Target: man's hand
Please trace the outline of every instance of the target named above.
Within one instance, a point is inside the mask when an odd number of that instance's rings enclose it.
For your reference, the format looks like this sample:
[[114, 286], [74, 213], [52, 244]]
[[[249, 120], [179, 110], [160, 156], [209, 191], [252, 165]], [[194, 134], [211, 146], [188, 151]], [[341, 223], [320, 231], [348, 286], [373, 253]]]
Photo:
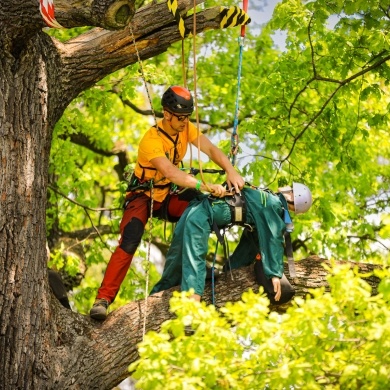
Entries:
[[[207, 191], [210, 191], [212, 195], [218, 198], [224, 197], [226, 193], [226, 188], [223, 186], [219, 184], [208, 184], [207, 187], [208, 187]], [[204, 186], [200, 187], [203, 188], [203, 187]]]
[[245, 183], [244, 179], [241, 176], [236, 170], [231, 170], [227, 175], [226, 182], [227, 180], [228, 187], [230, 191], [233, 186], [236, 192], [236, 193], [240, 193], [240, 190], [244, 187]]
[[272, 277], [272, 283], [274, 288], [275, 296], [275, 301], [279, 301], [279, 300], [281, 296], [281, 287], [280, 278], [276, 277]]
[[[244, 187], [245, 183], [244, 179], [241, 176], [235, 169], [225, 154], [219, 149], [214, 145], [211, 142], [205, 135], [201, 134], [199, 138], [199, 142], [201, 151], [205, 153], [212, 161], [224, 170], [227, 174], [226, 179], [228, 186], [229, 191], [234, 187], [235, 191], [240, 194], [240, 190]], [[197, 147], [197, 139], [192, 142]]]

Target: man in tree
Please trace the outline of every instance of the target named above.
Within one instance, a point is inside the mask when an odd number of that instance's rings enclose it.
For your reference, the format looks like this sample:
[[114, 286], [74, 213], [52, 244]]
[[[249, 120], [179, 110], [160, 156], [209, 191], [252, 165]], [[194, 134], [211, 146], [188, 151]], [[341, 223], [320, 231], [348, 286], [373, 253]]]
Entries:
[[[283, 275], [284, 235], [286, 228], [286, 223], [291, 222], [288, 211], [293, 211], [297, 214], [306, 212], [312, 204], [312, 198], [310, 190], [304, 185], [299, 183], [293, 183], [293, 187], [288, 186], [279, 188], [278, 193], [250, 188], [244, 188], [241, 195], [244, 199], [245, 216], [243, 223], [251, 230], [251, 234], [244, 234], [238, 246], [231, 257], [232, 268], [248, 265], [253, 262], [257, 253], [261, 254], [263, 267], [266, 278], [271, 279], [275, 295], [275, 301], [279, 300], [282, 293], [280, 281]], [[176, 286], [180, 284], [183, 291], [194, 290], [193, 298], [200, 301], [204, 290], [206, 274], [206, 264], [205, 259], [208, 248], [208, 238], [215, 224], [218, 228], [226, 227], [234, 222], [235, 216], [234, 206], [229, 206], [234, 202], [227, 202], [229, 196], [223, 199], [204, 195], [192, 201], [182, 216], [175, 230], [174, 236], [168, 253], [162, 277], [152, 290], [151, 294]]]
[[120, 226], [121, 235], [118, 246], [111, 257], [94, 304], [89, 315], [96, 320], [104, 320], [107, 315], [108, 306], [112, 303], [128, 270], [135, 252], [141, 240], [145, 225], [150, 215], [151, 204], [154, 216], [165, 217], [164, 210], [168, 210], [170, 217], [179, 218], [187, 206], [188, 201], [173, 197], [169, 197], [171, 182], [180, 187], [195, 189], [199, 191], [209, 191], [217, 198], [224, 196], [226, 189], [220, 184], [204, 184], [191, 175], [186, 173], [179, 169], [179, 165], [186, 154], [188, 143], [198, 146], [212, 161], [226, 171], [228, 187], [233, 187], [236, 192], [240, 192], [244, 185], [244, 181], [231, 164], [223, 152], [213, 145], [207, 137], [198, 133], [197, 128], [188, 120], [194, 109], [193, 98], [189, 90], [180, 86], [173, 86], [168, 88], [162, 96], [163, 118], [145, 134], [139, 146], [136, 167], [126, 195], [125, 210]]

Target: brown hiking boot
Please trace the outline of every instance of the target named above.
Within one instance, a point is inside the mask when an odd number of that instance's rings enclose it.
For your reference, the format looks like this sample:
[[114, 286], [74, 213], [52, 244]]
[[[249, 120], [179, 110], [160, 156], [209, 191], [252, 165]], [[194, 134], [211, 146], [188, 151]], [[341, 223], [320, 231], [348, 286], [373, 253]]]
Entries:
[[90, 311], [90, 317], [96, 320], [103, 321], [106, 319], [107, 315], [108, 306], [111, 305], [109, 301], [103, 298], [101, 299], [96, 299]]

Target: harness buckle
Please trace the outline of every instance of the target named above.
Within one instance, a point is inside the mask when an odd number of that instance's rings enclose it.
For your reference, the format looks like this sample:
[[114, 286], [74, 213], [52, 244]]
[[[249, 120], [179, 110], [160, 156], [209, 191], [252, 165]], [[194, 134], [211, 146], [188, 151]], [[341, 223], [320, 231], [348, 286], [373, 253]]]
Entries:
[[231, 215], [232, 224], [237, 224], [242, 226], [246, 226], [246, 208], [245, 197], [241, 194], [235, 193], [230, 197], [230, 196], [225, 198], [225, 202], [228, 204], [230, 209]]

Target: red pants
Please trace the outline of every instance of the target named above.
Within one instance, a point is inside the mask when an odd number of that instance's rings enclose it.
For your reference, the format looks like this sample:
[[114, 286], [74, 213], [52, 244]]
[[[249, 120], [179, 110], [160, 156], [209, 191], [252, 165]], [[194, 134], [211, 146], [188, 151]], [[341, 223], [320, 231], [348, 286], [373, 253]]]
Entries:
[[[150, 198], [142, 193], [134, 195], [135, 197], [127, 204], [120, 226], [120, 233], [121, 235], [118, 246], [112, 255], [109, 262], [101, 285], [98, 291], [97, 298], [103, 298], [107, 300], [111, 303], [115, 298], [130, 266], [133, 256], [141, 241], [145, 226], [150, 215]], [[177, 195], [173, 195], [162, 202], [153, 201], [153, 216], [159, 216], [160, 212], [165, 206], [166, 201], [170, 216], [178, 218], [182, 215], [189, 202], [185, 200], [179, 200]]]

